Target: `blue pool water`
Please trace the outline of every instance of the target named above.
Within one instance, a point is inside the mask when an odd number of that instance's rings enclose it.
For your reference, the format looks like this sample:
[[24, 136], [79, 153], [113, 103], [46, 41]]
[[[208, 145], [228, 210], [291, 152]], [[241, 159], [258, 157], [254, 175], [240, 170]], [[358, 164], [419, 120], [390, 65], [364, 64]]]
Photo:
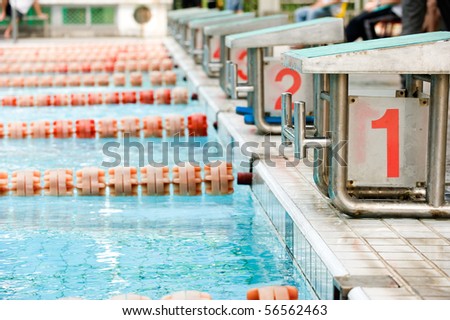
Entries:
[[[311, 299], [314, 295], [277, 237], [272, 226], [247, 186], [235, 186], [235, 194], [228, 196], [166, 197], [34, 197], [24, 198], [9, 196], [0, 197], [0, 299], [56, 299], [66, 297], [80, 297], [88, 299], [107, 299], [114, 295], [132, 292], [158, 299], [171, 292], [188, 289], [209, 292], [214, 299], [244, 299], [247, 290], [254, 287], [280, 284], [297, 286], [301, 299]], [[101, 166], [102, 161], [108, 160], [102, 151], [104, 143], [121, 139], [74, 139], [0, 139], [0, 170], [11, 172], [18, 169], [34, 168], [43, 171], [50, 168], [66, 168], [77, 169], [87, 166]], [[131, 105], [90, 107], [20, 108], [0, 108], [1, 122], [67, 119], [75, 119], [134, 116], [143, 117], [147, 115], [175, 113], [186, 115], [203, 110], [196, 103], [189, 106], [157, 106]], [[155, 139], [133, 138], [141, 143], [154, 142], [153, 155], [161, 155], [161, 142], [172, 142], [173, 138]], [[139, 152], [135, 149], [130, 152], [130, 165], [139, 166]], [[201, 144], [216, 140], [214, 129], [209, 129], [209, 138], [195, 138]], [[182, 149], [179, 158], [184, 161], [188, 159], [189, 151]], [[169, 150], [169, 164], [174, 165], [173, 150]], [[201, 160], [202, 148], [192, 151]]]

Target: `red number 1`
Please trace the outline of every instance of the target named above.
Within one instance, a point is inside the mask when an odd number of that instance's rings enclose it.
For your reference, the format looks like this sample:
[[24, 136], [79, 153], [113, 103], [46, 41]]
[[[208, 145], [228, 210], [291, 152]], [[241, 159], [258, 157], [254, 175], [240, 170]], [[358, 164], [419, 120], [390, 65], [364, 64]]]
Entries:
[[399, 109], [387, 109], [384, 115], [380, 119], [372, 121], [372, 129], [386, 129], [387, 133], [387, 178], [398, 178], [400, 174], [399, 147]]

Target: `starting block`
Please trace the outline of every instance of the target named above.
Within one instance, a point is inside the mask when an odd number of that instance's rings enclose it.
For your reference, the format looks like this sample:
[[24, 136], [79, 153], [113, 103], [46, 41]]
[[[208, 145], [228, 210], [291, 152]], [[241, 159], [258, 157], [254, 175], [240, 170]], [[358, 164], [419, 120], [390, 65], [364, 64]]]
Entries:
[[[220, 86], [229, 97], [229, 95], [226, 89], [226, 63], [230, 60], [238, 63], [240, 70], [240, 81], [243, 82], [247, 81], [247, 76], [246, 49], [230, 50], [225, 46], [225, 37], [232, 34], [255, 30], [282, 25], [288, 23], [288, 15], [274, 15], [270, 16], [257, 18], [236, 22], [232, 24], [226, 23], [208, 26], [204, 28], [204, 43], [203, 60], [202, 65], [204, 70], [209, 77], [220, 77]], [[214, 37], [219, 39], [217, 46], [214, 43]]]
[[[193, 20], [189, 22], [188, 27], [191, 33], [190, 36], [189, 47], [188, 52], [193, 58], [197, 65], [202, 63], [203, 53], [204, 35], [203, 31], [206, 26], [214, 25], [224, 23], [232, 24], [233, 23], [250, 19], [255, 17], [255, 13], [232, 14], [230, 13], [223, 16], [217, 16]], [[210, 41], [215, 41], [216, 46], [215, 47], [219, 50], [219, 38], [215, 37], [214, 39], [210, 39]]]
[[[450, 62], [447, 56], [450, 48], [450, 31], [429, 33], [374, 40], [287, 52], [284, 56], [284, 65], [299, 72], [314, 74], [314, 84], [315, 136], [308, 136], [305, 127], [305, 102], [295, 101], [294, 117], [292, 113], [290, 93], [284, 94], [282, 134], [285, 141], [293, 141], [295, 157], [305, 158], [307, 148], [314, 148], [314, 179], [318, 187], [330, 200], [336, 208], [354, 217], [450, 218], [450, 204], [445, 198], [446, 153]], [[394, 97], [360, 96], [349, 96], [348, 75], [353, 73], [368, 74], [406, 74], [406, 90], [398, 90]], [[424, 92], [423, 82], [430, 82], [430, 93]]]
[[[285, 91], [291, 92], [296, 100], [301, 98], [312, 104], [313, 96], [313, 75], [303, 75], [283, 66], [281, 62], [281, 58], [264, 56], [267, 50], [279, 46], [310, 46], [341, 42], [344, 40], [344, 31], [343, 20], [338, 18], [323, 18], [304, 22], [280, 26], [226, 36], [226, 46], [231, 49], [245, 48], [247, 52], [247, 62], [249, 71], [247, 84], [239, 84], [239, 74], [238, 65], [232, 61], [227, 63], [228, 73], [227, 86], [232, 98], [237, 100], [239, 92], [246, 92], [248, 106], [252, 107], [255, 124], [259, 132], [265, 134], [270, 133], [281, 134], [281, 94]], [[279, 118], [279, 123], [269, 123], [266, 118], [267, 115]]]

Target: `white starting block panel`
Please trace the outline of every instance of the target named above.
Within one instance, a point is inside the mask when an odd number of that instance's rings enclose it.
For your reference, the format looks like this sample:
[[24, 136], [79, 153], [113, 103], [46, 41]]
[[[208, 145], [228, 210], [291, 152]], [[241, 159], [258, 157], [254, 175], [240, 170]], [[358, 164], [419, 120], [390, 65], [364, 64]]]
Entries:
[[270, 113], [271, 116], [281, 116], [281, 94], [285, 92], [290, 92], [292, 95], [292, 101], [306, 101], [307, 111], [312, 111], [313, 107], [313, 100], [314, 96], [313, 91], [313, 74], [301, 74], [291, 69], [287, 68], [282, 65], [281, 59], [273, 58], [265, 58], [264, 74], [264, 94], [265, 110]]
[[348, 179], [352, 182], [352, 186], [391, 187], [403, 187], [412, 188], [426, 181], [426, 163], [428, 124], [429, 99], [408, 98], [363, 97], [349, 96], [349, 130]]
[[237, 64], [237, 65], [238, 71], [237, 69], [238, 82], [239, 84], [243, 84], [247, 82], [248, 80], [247, 53], [247, 49], [245, 48], [234, 48], [230, 50], [230, 61], [231, 61]]

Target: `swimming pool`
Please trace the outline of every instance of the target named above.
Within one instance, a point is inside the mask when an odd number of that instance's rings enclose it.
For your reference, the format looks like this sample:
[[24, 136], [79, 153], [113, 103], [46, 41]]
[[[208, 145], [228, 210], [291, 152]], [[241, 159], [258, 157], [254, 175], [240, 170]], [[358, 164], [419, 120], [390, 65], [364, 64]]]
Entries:
[[[186, 197], [182, 196], [86, 197], [79, 196], [61, 197], [38, 196], [33, 197], [0, 196], [0, 299], [57, 299], [67, 297], [79, 297], [87, 299], [107, 299], [115, 295], [133, 292], [156, 299], [175, 291], [188, 290], [208, 291], [214, 299], [244, 299], [249, 288], [271, 285], [295, 285], [299, 290], [299, 299], [315, 299], [315, 294], [294, 264], [285, 247], [279, 240], [268, 218], [252, 195], [249, 187], [236, 185], [233, 195]], [[0, 139], [0, 169], [10, 172], [22, 169], [46, 170], [52, 168], [78, 169], [89, 166], [106, 168], [102, 162], [110, 160], [102, 148], [107, 142], [123, 142], [121, 135], [117, 138], [99, 139], [30, 139]], [[166, 106], [140, 105], [111, 105], [76, 107], [0, 108], [1, 122], [72, 119], [100, 119], [106, 116], [118, 119], [131, 115], [141, 118], [150, 115], [180, 114], [184, 116], [205, 110], [194, 101], [187, 106], [179, 105]], [[203, 145], [209, 141], [217, 141], [214, 129], [208, 128], [208, 137], [181, 137], [180, 142], [199, 143], [194, 149], [180, 148], [177, 157], [186, 162], [192, 155], [203, 164]], [[152, 154], [155, 161], [162, 161], [161, 142], [176, 142], [175, 137], [149, 138], [137, 137], [130, 140], [142, 144], [146, 155]], [[141, 154], [139, 148], [129, 148], [129, 166], [140, 166]], [[171, 167], [177, 163], [173, 148], [169, 148], [166, 164]], [[10, 89], [3, 90], [1, 94], [29, 94], [29, 89]], [[73, 92], [71, 88], [42, 89], [52, 93]], [[125, 150], [123, 144], [117, 151], [122, 154]], [[74, 90], [82, 92], [87, 88], [81, 87]], [[223, 159], [223, 154], [211, 159]]]

